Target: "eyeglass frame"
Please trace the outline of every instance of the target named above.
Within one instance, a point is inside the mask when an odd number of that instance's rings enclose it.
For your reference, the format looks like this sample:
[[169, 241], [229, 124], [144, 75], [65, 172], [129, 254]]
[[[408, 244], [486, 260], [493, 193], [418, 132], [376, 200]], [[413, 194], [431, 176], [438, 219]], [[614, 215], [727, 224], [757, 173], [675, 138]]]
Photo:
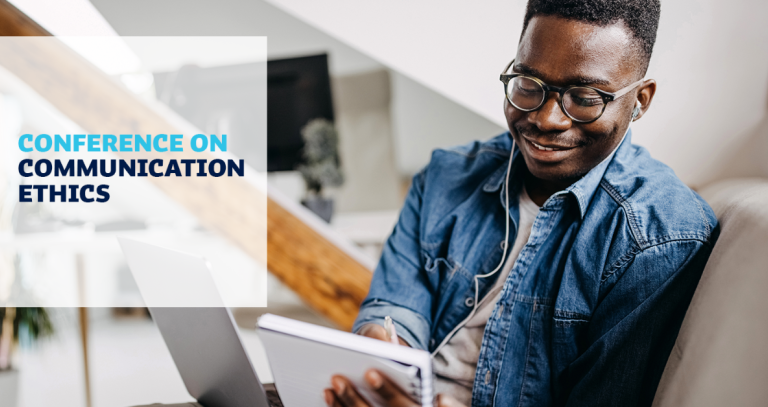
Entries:
[[[557, 92], [559, 95], [557, 102], [562, 112], [573, 121], [580, 123], [591, 123], [599, 119], [603, 114], [609, 102], [613, 101], [625, 95], [643, 83], [646, 79], [641, 79], [615, 92], [608, 92], [591, 86], [581, 85], [572, 85], [565, 87], [559, 87], [547, 84], [535, 77], [524, 74], [516, 73], [508, 74], [506, 73], [514, 63], [514, 58], [506, 67], [500, 75], [500, 80], [504, 85], [505, 97], [510, 104], [517, 109], [526, 112], [531, 112], [539, 109], [545, 104], [548, 98], [547, 96], [549, 92]], [[564, 107], [562, 101], [565, 93], [573, 88], [587, 88], [593, 90], [599, 94], [603, 101], [603, 107], [599, 115], [591, 120], [585, 121], [579, 120], [570, 115]], [[508, 83], [516, 77], [524, 77], [532, 80], [541, 86], [545, 93], [545, 95], [539, 105], [531, 109], [523, 109], [515, 105], [510, 98], [507, 89]]]

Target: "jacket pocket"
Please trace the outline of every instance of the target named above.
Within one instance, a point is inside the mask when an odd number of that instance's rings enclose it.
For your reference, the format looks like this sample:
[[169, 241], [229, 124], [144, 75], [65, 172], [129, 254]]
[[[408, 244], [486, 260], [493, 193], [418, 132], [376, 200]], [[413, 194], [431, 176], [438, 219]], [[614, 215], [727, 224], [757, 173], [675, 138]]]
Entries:
[[[471, 279], [455, 277], [465, 275], [459, 272], [461, 265], [449, 258], [439, 257], [431, 257], [427, 252], [422, 252], [423, 267], [436, 301], [432, 309], [432, 316], [435, 323], [433, 334], [439, 331], [438, 326], [445, 327], [446, 322], [451, 328], [465, 317], [471, 308], [466, 306], [465, 300], [472, 285]], [[447, 316], [448, 321], [444, 320]]]
[[568, 399], [571, 386], [569, 375], [569, 367], [573, 361], [577, 359], [584, 347], [582, 343], [589, 325], [589, 317], [587, 316], [566, 311], [556, 310], [554, 314], [553, 323], [552, 358], [552, 368], [553, 382], [552, 391], [555, 404], [564, 403]]
[[442, 279], [450, 279], [459, 268], [456, 262], [448, 258], [430, 256], [426, 251], [422, 251], [421, 255], [424, 262], [424, 270], [431, 275], [437, 274]]
[[525, 303], [530, 309], [530, 315], [528, 341], [525, 358], [525, 363], [519, 400], [517, 404], [519, 407], [551, 405], [550, 380], [550, 350], [549, 345], [552, 335], [553, 306], [547, 304], [547, 301], [532, 297], [532, 303]]

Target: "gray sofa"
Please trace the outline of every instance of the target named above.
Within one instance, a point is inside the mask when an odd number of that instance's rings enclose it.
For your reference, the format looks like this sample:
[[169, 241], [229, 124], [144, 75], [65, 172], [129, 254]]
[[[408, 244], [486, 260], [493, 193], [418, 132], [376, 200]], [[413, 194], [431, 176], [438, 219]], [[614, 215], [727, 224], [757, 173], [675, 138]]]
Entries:
[[719, 406], [768, 406], [768, 179], [741, 179], [718, 182], [699, 192], [713, 208], [720, 222], [721, 232], [690, 305], [656, 393], [653, 407]]

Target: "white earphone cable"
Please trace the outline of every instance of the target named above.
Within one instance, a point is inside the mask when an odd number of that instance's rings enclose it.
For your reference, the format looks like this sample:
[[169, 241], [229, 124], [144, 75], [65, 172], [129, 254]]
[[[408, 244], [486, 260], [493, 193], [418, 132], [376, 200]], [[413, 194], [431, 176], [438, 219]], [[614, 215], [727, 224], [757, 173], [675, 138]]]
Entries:
[[[509, 227], [509, 179], [515, 146], [515, 142], [513, 138], [512, 143], [512, 149], [510, 155], [505, 182], [505, 232], [504, 249], [500, 263], [493, 271], [483, 275], [475, 275], [474, 280], [475, 290], [473, 308], [469, 315], [451, 331], [446, 336], [437, 348], [432, 352], [431, 356], [434, 357], [447, 343], [457, 331], [463, 327], [475, 314], [478, 306], [479, 287], [479, 283], [478, 279], [482, 278], [486, 278], [493, 275], [501, 269], [505, 262], [508, 249]], [[632, 121], [630, 123], [621, 140], [614, 149], [599, 165], [612, 158], [618, 148], [623, 142], [630, 130]]]
[[503, 266], [505, 262], [508, 250], [508, 246], [510, 227], [509, 204], [509, 180], [513, 156], [515, 148], [515, 142], [512, 138], [512, 146], [507, 169], [504, 186], [505, 190], [505, 237], [502, 256], [501, 260], [497, 267], [489, 273], [481, 275], [474, 276], [474, 290], [475, 288], [473, 308], [469, 315], [450, 332], [446, 336], [437, 348], [432, 352], [431, 356], [434, 357], [447, 343], [457, 331], [463, 327], [475, 314], [477, 310], [479, 299], [479, 279], [491, 276], [498, 272]]

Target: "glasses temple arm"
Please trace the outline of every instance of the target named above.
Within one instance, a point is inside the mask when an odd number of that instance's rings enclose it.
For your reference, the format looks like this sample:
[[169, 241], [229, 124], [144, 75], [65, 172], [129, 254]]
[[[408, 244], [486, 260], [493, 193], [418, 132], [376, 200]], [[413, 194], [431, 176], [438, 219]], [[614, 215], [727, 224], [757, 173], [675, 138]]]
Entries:
[[513, 64], [515, 60], [513, 59], [505, 68], [501, 74], [501, 75], [505, 75], [509, 69]]
[[613, 94], [614, 99], [617, 99], [623, 96], [640, 85], [646, 80], [642, 79], [638, 81], [622, 89], [621, 89]]

